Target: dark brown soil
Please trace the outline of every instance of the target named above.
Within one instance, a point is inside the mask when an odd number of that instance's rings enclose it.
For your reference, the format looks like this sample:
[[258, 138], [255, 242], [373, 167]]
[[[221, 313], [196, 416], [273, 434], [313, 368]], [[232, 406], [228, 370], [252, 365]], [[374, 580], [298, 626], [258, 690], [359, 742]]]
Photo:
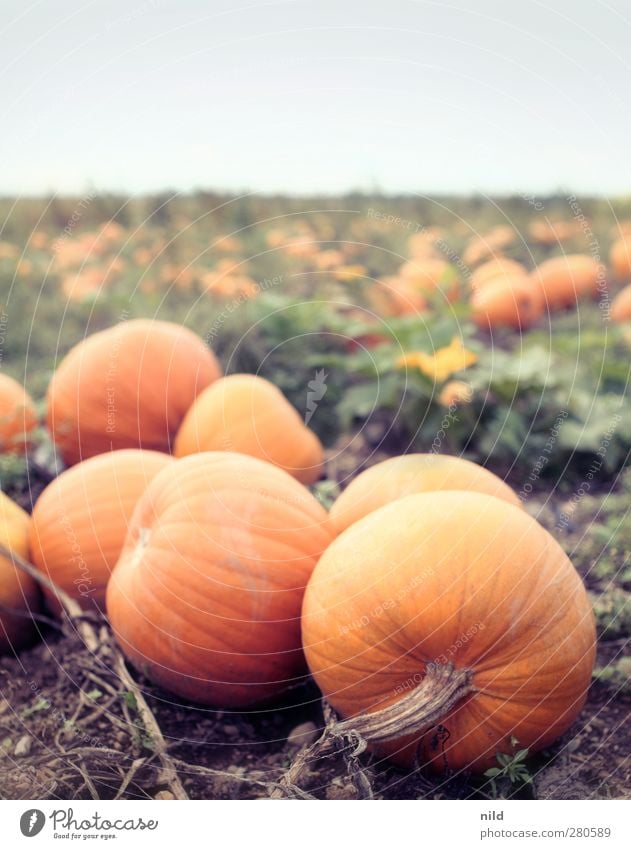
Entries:
[[[93, 623], [104, 649], [92, 656], [72, 629], [42, 624], [42, 642], [19, 656], [0, 658], [0, 797], [14, 799], [169, 798], [172, 792], [154, 741], [145, 731], [133, 696], [112, 671], [109, 630], [103, 621]], [[158, 723], [187, 795], [194, 799], [265, 798], [278, 793], [277, 785], [301, 748], [288, 740], [299, 725], [306, 734], [302, 741], [315, 739], [323, 727], [322, 707], [317, 689], [310, 681], [292, 691], [284, 701], [249, 713], [218, 712], [180, 704], [139, 677], [135, 677]], [[601, 627], [597, 672], [585, 708], [572, 729], [554, 748], [527, 760], [532, 784], [498, 785], [498, 791], [503, 797], [581, 799], [630, 797], [631, 791], [631, 693], [624, 656], [629, 634]], [[355, 760], [349, 748], [333, 757], [320, 758], [301, 779], [301, 788], [317, 798], [346, 799], [369, 795], [391, 799], [487, 798], [493, 793], [486, 779], [463, 773], [438, 777], [419, 772], [405, 773], [366, 754]], [[555, 502], [542, 509], [542, 498], [526, 506], [545, 524], [553, 525], [556, 514]], [[589, 558], [580, 567], [593, 594], [603, 591], [602, 581], [594, 576]], [[332, 478], [342, 479], [348, 471], [332, 464]], [[356, 455], [352, 464], [356, 471], [363, 458]], [[569, 535], [567, 545], [576, 543]]]

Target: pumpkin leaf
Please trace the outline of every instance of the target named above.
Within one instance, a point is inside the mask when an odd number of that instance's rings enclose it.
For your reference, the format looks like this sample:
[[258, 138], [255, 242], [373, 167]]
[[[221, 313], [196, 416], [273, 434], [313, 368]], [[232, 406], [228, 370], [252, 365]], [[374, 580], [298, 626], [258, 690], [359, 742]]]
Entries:
[[137, 700], [135, 694], [131, 691], [126, 691], [121, 695], [127, 707], [134, 711], [138, 711], [138, 707]]

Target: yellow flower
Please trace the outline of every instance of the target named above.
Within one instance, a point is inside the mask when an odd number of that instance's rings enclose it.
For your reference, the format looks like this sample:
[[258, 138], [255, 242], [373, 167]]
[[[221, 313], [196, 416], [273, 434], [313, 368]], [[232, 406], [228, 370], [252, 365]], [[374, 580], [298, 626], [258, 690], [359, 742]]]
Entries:
[[408, 353], [397, 360], [396, 365], [400, 368], [416, 368], [437, 382], [442, 382], [448, 379], [451, 375], [468, 367], [477, 361], [476, 353], [466, 350], [460, 338], [454, 337], [449, 346], [439, 349], [430, 355], [420, 351]]
[[473, 397], [473, 391], [470, 384], [460, 380], [451, 380], [444, 385], [438, 397], [439, 403], [447, 408], [455, 405], [469, 404]]

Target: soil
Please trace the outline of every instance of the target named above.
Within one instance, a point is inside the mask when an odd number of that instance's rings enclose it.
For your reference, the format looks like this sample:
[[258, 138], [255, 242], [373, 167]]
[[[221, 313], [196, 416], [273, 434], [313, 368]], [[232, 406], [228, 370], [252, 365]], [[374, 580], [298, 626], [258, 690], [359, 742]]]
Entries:
[[[316, 798], [347, 799], [372, 796], [381, 799], [423, 799], [511, 797], [549, 799], [629, 798], [631, 794], [631, 694], [628, 683], [616, 676], [595, 678], [586, 704], [575, 726], [554, 747], [526, 761], [532, 781], [515, 785], [500, 782], [494, 791], [486, 778], [459, 773], [434, 777], [421, 771], [403, 772], [365, 753], [356, 758], [351, 747], [311, 763], [295, 791], [279, 790], [279, 785], [304, 743], [313, 742], [324, 726], [323, 708], [317, 687], [308, 681], [288, 694], [283, 701], [248, 713], [221, 712], [181, 704], [133, 672], [135, 681], [159, 725], [170, 760], [188, 796], [193, 799], [250, 799], [307, 794]], [[135, 696], [113, 671], [113, 640], [104, 620], [91, 622], [101, 647], [94, 655], [87, 651], [73, 624], [41, 623], [42, 642], [18, 656], [0, 658], [0, 797], [10, 799], [173, 798], [173, 786], [160, 753], [160, 743], [147, 734]], [[615, 669], [628, 645], [627, 635], [613, 634], [613, 638], [600, 640], [597, 669]], [[535, 499], [526, 507], [545, 524], [553, 524], [560, 505]], [[354, 459], [344, 456], [357, 469], [367, 458], [360, 442]], [[332, 464], [333, 477], [342, 480], [349, 470]], [[383, 458], [372, 454], [370, 464]]]

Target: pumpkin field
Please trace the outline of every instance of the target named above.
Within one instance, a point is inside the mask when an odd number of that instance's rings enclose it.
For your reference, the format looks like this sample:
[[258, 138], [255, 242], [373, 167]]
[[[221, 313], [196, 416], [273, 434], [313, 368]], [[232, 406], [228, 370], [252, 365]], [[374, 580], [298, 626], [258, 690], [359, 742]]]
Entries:
[[620, 799], [631, 793], [631, 402], [631, 200], [566, 196], [438, 197], [349, 194], [338, 197], [231, 196], [206, 192], [126, 197], [92, 192], [80, 197], [0, 198], [0, 799]]

